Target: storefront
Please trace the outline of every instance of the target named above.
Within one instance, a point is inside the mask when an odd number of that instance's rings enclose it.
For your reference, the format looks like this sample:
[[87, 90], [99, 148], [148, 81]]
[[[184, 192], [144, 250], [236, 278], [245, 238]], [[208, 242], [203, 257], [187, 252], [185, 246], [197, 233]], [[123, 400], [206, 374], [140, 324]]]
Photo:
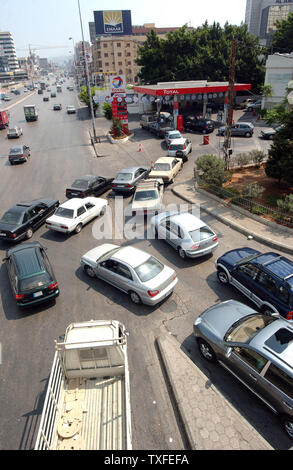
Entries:
[[[227, 112], [229, 82], [208, 82], [203, 80], [201, 81], [169, 82], [160, 82], [155, 85], [150, 85], [134, 86], [134, 92], [140, 94], [142, 103], [151, 104], [156, 105], [155, 109], [158, 111], [165, 110], [173, 113], [174, 119], [174, 124], [177, 128], [177, 117], [187, 113], [194, 114], [199, 116], [208, 117], [213, 113], [222, 114], [222, 120], [224, 120]], [[251, 88], [251, 84], [241, 84], [235, 83], [234, 86], [235, 97], [238, 91], [247, 91], [248, 95]]]

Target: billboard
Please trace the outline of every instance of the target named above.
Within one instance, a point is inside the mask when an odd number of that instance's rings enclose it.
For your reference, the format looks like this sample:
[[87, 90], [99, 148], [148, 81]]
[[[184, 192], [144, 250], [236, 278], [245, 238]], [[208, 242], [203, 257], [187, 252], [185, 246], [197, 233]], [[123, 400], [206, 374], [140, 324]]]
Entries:
[[132, 35], [131, 10], [107, 10], [105, 11], [94, 11], [95, 28], [96, 36], [103, 35]]
[[115, 93], [113, 94], [120, 93], [125, 93], [126, 91], [126, 86], [125, 79], [124, 75], [112, 75], [114, 76], [110, 76], [110, 87], [111, 93]]

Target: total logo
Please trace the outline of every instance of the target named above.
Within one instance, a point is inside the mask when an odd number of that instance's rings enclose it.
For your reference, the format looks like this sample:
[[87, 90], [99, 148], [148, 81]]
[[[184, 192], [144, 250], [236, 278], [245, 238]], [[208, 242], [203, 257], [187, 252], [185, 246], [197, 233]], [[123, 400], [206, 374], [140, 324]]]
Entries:
[[117, 89], [118, 89], [119, 87], [120, 89], [123, 84], [123, 78], [119, 76], [117, 76], [113, 78], [112, 83], [113, 87]]

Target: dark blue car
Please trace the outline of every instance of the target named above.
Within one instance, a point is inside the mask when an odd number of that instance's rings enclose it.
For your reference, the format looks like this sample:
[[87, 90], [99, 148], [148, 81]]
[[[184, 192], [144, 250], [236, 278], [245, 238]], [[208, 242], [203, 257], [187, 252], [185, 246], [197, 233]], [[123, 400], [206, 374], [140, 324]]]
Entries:
[[293, 320], [293, 262], [283, 256], [273, 252], [263, 253], [247, 247], [236, 249], [227, 252], [216, 261], [217, 273], [218, 278], [221, 283], [226, 285], [231, 284], [248, 297], [251, 301], [255, 303], [262, 312], [270, 313], [275, 312], [289, 320]]

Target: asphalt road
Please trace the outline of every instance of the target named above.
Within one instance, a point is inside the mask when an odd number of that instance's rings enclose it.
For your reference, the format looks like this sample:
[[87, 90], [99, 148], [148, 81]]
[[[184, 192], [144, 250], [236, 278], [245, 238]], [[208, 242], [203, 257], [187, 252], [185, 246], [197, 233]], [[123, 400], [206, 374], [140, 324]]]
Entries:
[[[94, 222], [87, 225], [80, 234], [68, 237], [48, 231], [44, 226], [35, 233], [32, 240], [38, 240], [45, 246], [60, 287], [60, 295], [54, 304], [44, 305], [23, 313], [16, 306], [9, 286], [5, 265], [0, 267], [0, 285], [1, 293], [0, 316], [1, 321], [0, 336], [1, 348], [0, 449], [31, 449], [34, 445], [48, 377], [54, 354], [54, 341], [71, 322], [93, 319], [118, 319], [125, 324], [130, 333], [128, 345], [134, 449], [184, 449], [185, 441], [177, 426], [176, 415], [171, 404], [154, 343], [154, 337], [163, 330], [172, 332], [183, 346], [189, 350], [197, 365], [209, 373], [213, 381], [225, 395], [275, 449], [287, 449], [292, 443], [281, 431], [277, 418], [222, 369], [201, 362], [192, 337], [192, 324], [196, 316], [214, 303], [232, 298], [247, 303], [245, 298], [233, 290], [219, 285], [215, 274], [214, 261], [216, 257], [231, 248], [248, 245], [261, 250], [267, 249], [232, 230], [209, 216], [202, 214], [202, 218], [211, 225], [219, 237], [219, 247], [216, 255], [199, 260], [181, 260], [172, 248], [160, 240], [137, 239], [129, 240], [114, 232], [112, 243], [134, 245], [151, 253], [176, 270], [179, 281], [172, 296], [155, 308], [133, 305], [125, 295], [103, 282], [87, 278], [78, 265], [84, 252], [102, 243], [93, 236]], [[131, 121], [131, 128], [136, 130], [136, 143], [123, 146], [108, 146], [105, 158], [96, 158], [89, 144], [88, 130], [91, 124], [86, 109], [80, 108], [76, 115], [66, 115], [66, 105], [78, 105], [75, 93], [67, 91], [65, 82], [62, 92], [48, 102], [43, 102], [43, 95], [35, 94], [10, 110], [10, 123], [22, 126], [24, 135], [17, 141], [31, 146], [31, 160], [23, 165], [9, 166], [6, 153], [15, 142], [6, 140], [6, 131], [0, 131], [0, 154], [1, 180], [0, 193], [2, 213], [17, 202], [45, 196], [65, 201], [65, 189], [76, 177], [90, 173], [113, 177], [120, 169], [137, 164], [145, 164], [165, 153], [164, 144], [138, 128], [137, 122]], [[22, 104], [38, 105], [40, 118], [37, 122], [25, 123]], [[177, 182], [191, 178], [193, 163], [192, 157], [178, 176]], [[193, 155], [203, 153], [202, 136], [193, 134]], [[169, 186], [163, 199], [166, 204], [183, 202], [174, 196]], [[95, 120], [100, 133], [110, 126], [102, 117]], [[114, 213], [115, 201], [110, 192], [105, 194]], [[62, 111], [52, 111], [53, 103], [62, 103]], [[1, 242], [0, 253], [2, 259], [8, 246]], [[137, 141], [143, 142], [143, 152], [137, 153]], [[253, 145], [252, 139], [244, 139], [240, 145], [248, 144]], [[123, 201], [124, 208], [131, 200], [126, 197]], [[216, 145], [217, 137], [213, 135], [210, 141]]]

